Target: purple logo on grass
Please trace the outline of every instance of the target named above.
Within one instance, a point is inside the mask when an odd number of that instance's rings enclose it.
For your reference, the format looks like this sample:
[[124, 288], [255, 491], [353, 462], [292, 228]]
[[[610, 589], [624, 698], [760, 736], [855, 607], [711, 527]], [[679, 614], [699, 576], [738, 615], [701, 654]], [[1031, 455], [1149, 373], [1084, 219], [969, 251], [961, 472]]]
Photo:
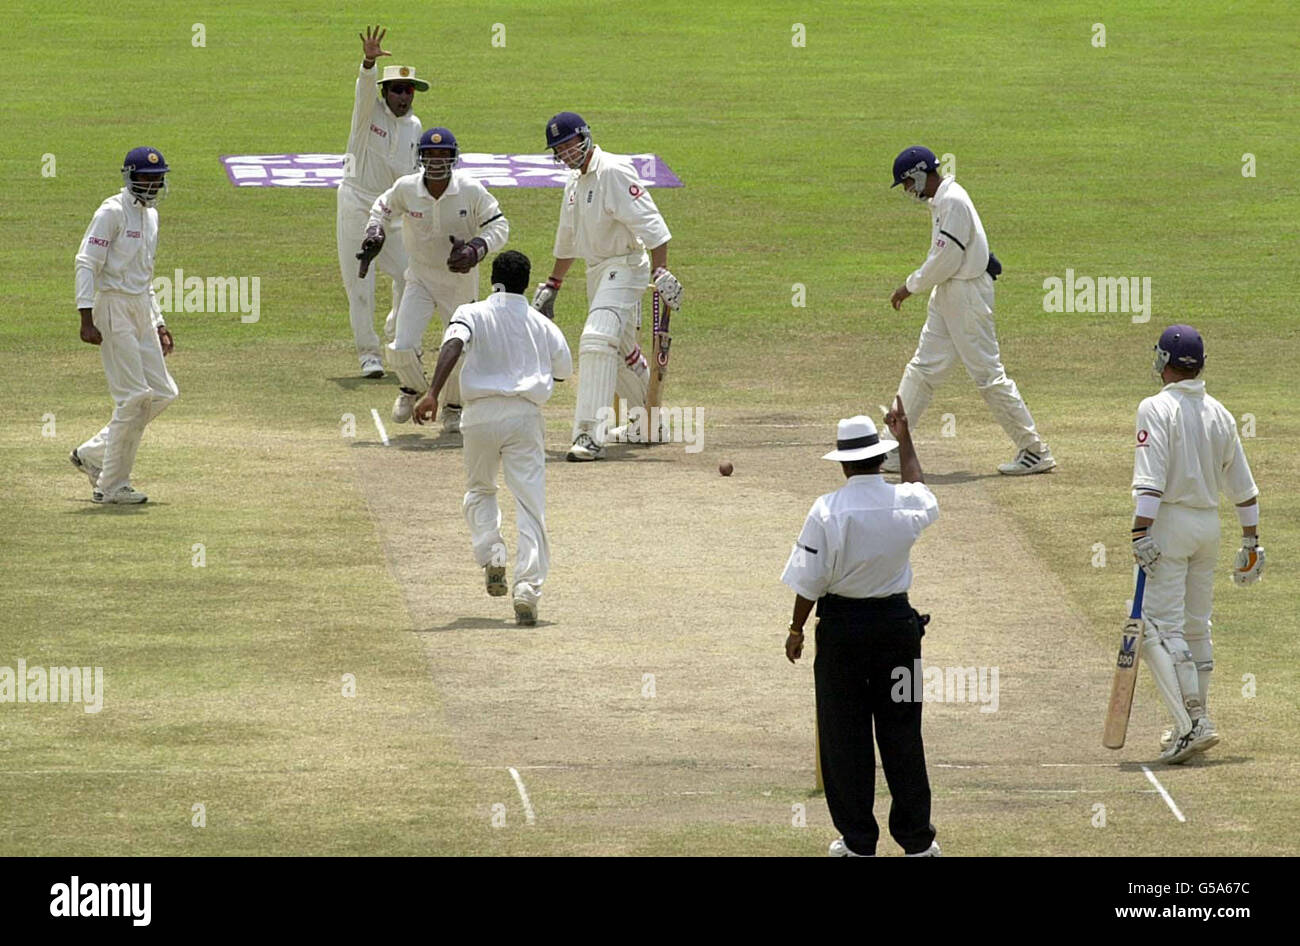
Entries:
[[[220, 159], [232, 184], [238, 187], [338, 187], [343, 176], [344, 156], [335, 154], [264, 154], [260, 155], [223, 155]], [[563, 187], [569, 175], [568, 169], [558, 165], [550, 154], [517, 155], [476, 153], [462, 153], [457, 167], [487, 187]], [[683, 183], [658, 155], [650, 153], [629, 156], [642, 185], [661, 188], [682, 187]]]

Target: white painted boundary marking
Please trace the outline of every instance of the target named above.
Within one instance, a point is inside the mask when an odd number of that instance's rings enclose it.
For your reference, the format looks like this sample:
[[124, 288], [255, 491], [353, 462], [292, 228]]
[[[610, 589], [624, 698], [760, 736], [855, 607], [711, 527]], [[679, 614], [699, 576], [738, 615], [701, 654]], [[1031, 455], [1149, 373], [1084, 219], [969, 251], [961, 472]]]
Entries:
[[371, 414], [383, 444], [386, 446], [389, 445], [389, 440], [379, 415], [377, 409], [371, 408]]
[[1186, 822], [1186, 818], [1179, 809], [1170, 795], [1157, 779], [1152, 772], [1146, 765], [1142, 765], [1141, 767], [1149, 781], [1156, 787], [1160, 794], [1179, 822]]
[[524, 808], [526, 821], [529, 826], [535, 824], [535, 814], [525, 787], [523, 782], [519, 774], [515, 768], [509, 766], [508, 770], [516, 785]]

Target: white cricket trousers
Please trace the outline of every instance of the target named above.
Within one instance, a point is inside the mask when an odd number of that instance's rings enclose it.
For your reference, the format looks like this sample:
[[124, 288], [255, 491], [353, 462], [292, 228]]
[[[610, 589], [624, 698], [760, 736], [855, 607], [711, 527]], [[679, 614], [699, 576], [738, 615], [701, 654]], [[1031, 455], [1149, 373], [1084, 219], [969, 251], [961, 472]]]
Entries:
[[388, 319], [399, 309], [405, 283], [404, 274], [408, 264], [401, 233], [400, 223], [390, 223], [385, 229], [386, 239], [380, 254], [375, 258], [365, 279], [360, 279], [358, 275], [360, 261], [356, 257], [364, 237], [371, 207], [376, 197], [362, 194], [346, 184], [340, 184], [337, 196], [336, 236], [340, 269], [348, 301], [350, 322], [359, 357], [381, 357], [380, 340], [374, 326], [375, 290], [375, 273], [378, 268], [393, 279], [392, 304]]
[[643, 407], [648, 393], [649, 369], [638, 340], [641, 317], [641, 302], [649, 283], [649, 256], [641, 252], [604, 261], [596, 266], [589, 265], [587, 275], [588, 315], [579, 343], [578, 388], [572, 434], [575, 439], [580, 432], [587, 431], [599, 444], [605, 441], [607, 423], [600, 422], [609, 416], [615, 392], [631, 407]]
[[898, 392], [913, 429], [928, 406], [936, 389], [960, 359], [995, 418], [1020, 450], [1029, 449], [1041, 444], [1032, 417], [1013, 380], [1007, 377], [1002, 363], [993, 320], [994, 291], [992, 277], [984, 274], [974, 280], [951, 279], [935, 287], [930, 296], [928, 314], [915, 353], [905, 369]]
[[1196, 508], [1174, 504], [1162, 504], [1149, 532], [1162, 552], [1147, 579], [1142, 610], [1143, 619], [1158, 632], [1162, 641], [1172, 641], [1171, 650], [1180, 651], [1179, 639], [1185, 640], [1196, 667], [1202, 704], [1208, 706], [1209, 677], [1214, 665], [1211, 631], [1214, 573], [1220, 542], [1218, 509]]
[[[460, 305], [475, 302], [473, 297], [463, 298], [464, 288], [453, 287], [411, 267], [405, 273], [405, 286], [396, 316], [394, 341], [388, 346], [390, 354], [389, 363], [397, 374], [401, 385], [422, 394], [429, 388], [422, 363], [423, 339], [435, 312], [439, 315], [444, 334], [454, 312]], [[442, 404], [461, 405], [460, 381], [463, 359], [456, 366], [443, 389]], [[440, 338], [432, 350], [437, 351], [441, 342]]]
[[544, 424], [540, 407], [521, 397], [489, 397], [470, 400], [465, 406], [461, 426], [468, 485], [462, 508], [470, 530], [474, 559], [479, 566], [506, 563], [506, 547], [500, 530], [501, 520], [496, 481], [499, 467], [504, 467], [505, 483], [515, 498], [518, 535], [514, 574], [513, 597], [536, 604], [549, 568], [549, 543], [545, 522], [545, 473]]
[[165, 364], [160, 342], [153, 321], [148, 293], [136, 294], [102, 291], [96, 294], [91, 318], [102, 337], [100, 352], [108, 385], [115, 406], [110, 423], [76, 449], [82, 460], [101, 468], [97, 489], [106, 495], [129, 483], [137, 451], [145, 427], [178, 396], [179, 391]]

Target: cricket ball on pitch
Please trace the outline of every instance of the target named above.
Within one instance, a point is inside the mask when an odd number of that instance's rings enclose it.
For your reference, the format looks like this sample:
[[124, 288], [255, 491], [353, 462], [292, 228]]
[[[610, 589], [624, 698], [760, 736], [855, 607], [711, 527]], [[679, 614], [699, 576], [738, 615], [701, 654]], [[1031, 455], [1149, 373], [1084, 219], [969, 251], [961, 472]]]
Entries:
[[725, 477], [731, 476], [734, 470], [733, 464], [729, 461], [724, 461], [719, 464], [718, 470], [720, 474]]

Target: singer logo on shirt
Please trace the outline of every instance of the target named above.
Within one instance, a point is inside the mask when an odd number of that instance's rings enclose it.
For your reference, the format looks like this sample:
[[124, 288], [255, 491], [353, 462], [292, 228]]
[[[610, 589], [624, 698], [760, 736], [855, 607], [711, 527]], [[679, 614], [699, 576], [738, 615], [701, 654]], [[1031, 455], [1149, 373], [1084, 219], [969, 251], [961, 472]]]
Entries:
[[125, 232], [125, 236], [129, 238], [141, 238], [141, 231], [127, 230]]
[[387, 137], [387, 131], [377, 126], [372, 123], [370, 127], [370, 130], [381, 137]]

